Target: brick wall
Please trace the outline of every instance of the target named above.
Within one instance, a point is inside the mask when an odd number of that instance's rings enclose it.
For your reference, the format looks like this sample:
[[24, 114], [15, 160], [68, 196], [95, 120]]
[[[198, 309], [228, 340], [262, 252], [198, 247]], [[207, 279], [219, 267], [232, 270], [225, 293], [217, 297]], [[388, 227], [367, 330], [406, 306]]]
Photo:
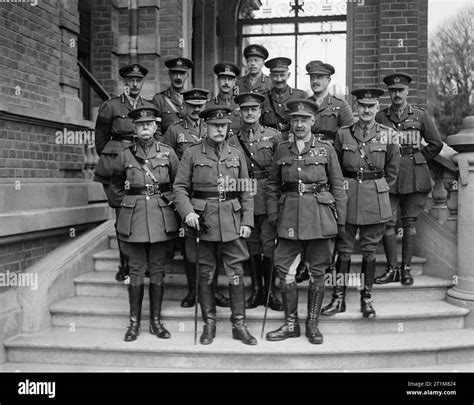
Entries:
[[0, 35], [2, 39], [0, 43], [0, 92], [2, 96], [2, 102], [11, 106], [18, 106], [28, 108], [47, 113], [58, 113], [60, 109], [59, 102], [60, 96], [59, 79], [58, 81], [61, 55], [60, 43], [61, 37], [58, 25], [58, 17], [56, 1], [52, 0], [40, 0], [37, 6], [33, 6], [28, 3], [0, 3]]
[[[412, 88], [409, 95], [409, 103], [426, 105], [427, 91], [427, 0], [399, 0], [395, 2], [388, 0], [365, 0], [364, 5], [353, 6], [353, 59], [352, 63], [353, 73], [353, 79], [352, 88], [364, 86], [374, 86], [386, 89], [382, 80], [384, 76], [396, 70], [407, 72], [413, 76]], [[390, 103], [386, 95], [382, 100], [382, 103]]]

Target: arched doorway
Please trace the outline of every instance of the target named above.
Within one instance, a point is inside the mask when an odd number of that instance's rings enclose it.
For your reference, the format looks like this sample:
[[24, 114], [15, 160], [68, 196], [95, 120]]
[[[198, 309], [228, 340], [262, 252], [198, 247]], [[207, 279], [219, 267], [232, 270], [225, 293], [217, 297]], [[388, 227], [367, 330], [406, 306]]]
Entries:
[[246, 1], [242, 1], [238, 11], [238, 26], [240, 51], [250, 43], [258, 43], [263, 45], [269, 50], [270, 58], [281, 56], [290, 57], [293, 62], [290, 68], [291, 75], [289, 83], [292, 87], [296, 87], [311, 93], [309, 82], [306, 73], [305, 66], [309, 61], [317, 59], [322, 60], [335, 66], [336, 72], [331, 83], [330, 93], [343, 97], [346, 93], [346, 74], [347, 0], [315, 0], [311, 1], [295, 0], [261, 0], [259, 9], [254, 8]]

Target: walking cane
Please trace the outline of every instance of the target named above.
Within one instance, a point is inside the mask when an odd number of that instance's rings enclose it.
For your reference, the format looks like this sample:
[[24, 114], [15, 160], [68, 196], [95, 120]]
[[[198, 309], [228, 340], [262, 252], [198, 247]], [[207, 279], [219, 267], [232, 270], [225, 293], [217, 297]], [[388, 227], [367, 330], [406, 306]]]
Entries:
[[198, 344], [197, 343], [197, 339], [198, 305], [198, 300], [199, 278], [199, 258], [200, 234], [200, 229], [197, 229], [196, 240], [196, 271], [195, 292], [196, 290], [195, 297], [195, 304], [194, 325], [194, 345]]
[[[270, 285], [273, 277], [274, 265], [272, 265], [271, 268], [270, 272], [269, 285], [265, 301], [265, 309], [263, 323], [262, 322], [261, 338], [263, 339], [265, 325], [266, 323], [267, 312], [269, 303], [269, 298], [271, 290]], [[276, 238], [276, 242], [275, 245], [279, 244], [278, 243], [278, 238]]]

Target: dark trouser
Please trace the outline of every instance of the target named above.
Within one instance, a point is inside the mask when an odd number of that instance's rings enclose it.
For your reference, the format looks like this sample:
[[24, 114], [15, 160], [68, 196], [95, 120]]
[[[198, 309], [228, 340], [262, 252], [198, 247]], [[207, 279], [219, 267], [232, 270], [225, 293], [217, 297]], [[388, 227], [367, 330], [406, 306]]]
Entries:
[[150, 283], [159, 285], [163, 283], [166, 264], [174, 247], [174, 243], [173, 239], [168, 241], [152, 243], [145, 243], [121, 242], [125, 253], [129, 257], [130, 279], [130, 285], [134, 286], [144, 284], [145, 271], [148, 269], [150, 274]]
[[[118, 237], [118, 233], [117, 236], [117, 240], [120, 258], [120, 264], [121, 268], [127, 266], [128, 264], [128, 258], [127, 256], [124, 252], [124, 250], [121, 243], [122, 243]], [[110, 200], [110, 185], [108, 184], [103, 184], [104, 191], [108, 199], [109, 202]], [[115, 213], [115, 227], [116, 229], [118, 216], [119, 216], [120, 208], [116, 208], [114, 209]]]
[[370, 261], [375, 259], [375, 254], [379, 243], [384, 233], [386, 225], [384, 222], [380, 224], [362, 225], [345, 224], [346, 234], [341, 238], [337, 238], [337, 248], [340, 258], [346, 261], [350, 260], [353, 252], [355, 243], [357, 230], [359, 230], [359, 236], [360, 246], [363, 258]]

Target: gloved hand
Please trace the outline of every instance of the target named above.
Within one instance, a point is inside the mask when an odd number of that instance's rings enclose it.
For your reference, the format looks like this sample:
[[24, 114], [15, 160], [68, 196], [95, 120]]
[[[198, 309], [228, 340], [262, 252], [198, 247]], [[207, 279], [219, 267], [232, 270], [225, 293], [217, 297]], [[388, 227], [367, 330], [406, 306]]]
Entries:
[[268, 217], [269, 224], [274, 228], [276, 228], [278, 223], [278, 213], [272, 213], [274, 214], [270, 214]]
[[345, 237], [346, 234], [345, 225], [338, 224], [337, 227], [337, 231], [338, 231], [337, 235], [340, 239], [341, 238]]

